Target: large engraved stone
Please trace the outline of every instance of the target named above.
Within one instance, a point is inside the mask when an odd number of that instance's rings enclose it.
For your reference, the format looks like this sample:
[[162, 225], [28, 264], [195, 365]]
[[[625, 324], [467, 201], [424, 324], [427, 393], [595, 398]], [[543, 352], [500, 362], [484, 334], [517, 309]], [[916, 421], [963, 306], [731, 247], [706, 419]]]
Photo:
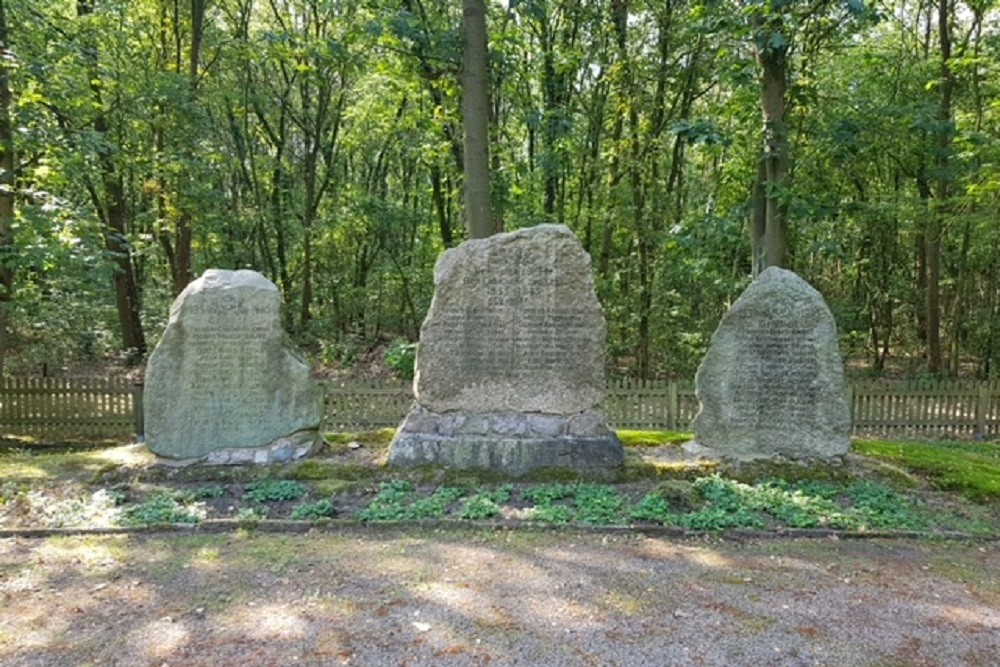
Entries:
[[174, 458], [202, 457], [221, 450], [264, 447], [297, 432], [315, 430], [321, 421], [322, 394], [303, 359], [289, 346], [281, 326], [279, 310], [281, 298], [276, 286], [257, 272], [212, 269], [187, 286], [171, 307], [168, 325], [147, 366], [144, 391], [145, 427], [148, 448], [158, 455]]
[[443, 254], [436, 265], [434, 299], [421, 331], [414, 388], [417, 403], [397, 432], [390, 451], [390, 464], [442, 464], [454, 467], [484, 467], [519, 474], [538, 467], [607, 468], [622, 464], [622, 445], [607, 427], [599, 408], [605, 389], [603, 352], [606, 328], [601, 308], [595, 294], [588, 256], [573, 233], [564, 225], [544, 225], [468, 242]]
[[834, 319], [821, 295], [794, 272], [772, 267], [762, 272], [722, 318], [696, 376], [696, 393], [702, 407], [692, 424], [698, 443], [721, 455], [734, 458], [753, 458], [780, 455], [792, 458], [824, 458], [846, 454], [850, 448], [850, 416], [845, 394], [843, 367]]

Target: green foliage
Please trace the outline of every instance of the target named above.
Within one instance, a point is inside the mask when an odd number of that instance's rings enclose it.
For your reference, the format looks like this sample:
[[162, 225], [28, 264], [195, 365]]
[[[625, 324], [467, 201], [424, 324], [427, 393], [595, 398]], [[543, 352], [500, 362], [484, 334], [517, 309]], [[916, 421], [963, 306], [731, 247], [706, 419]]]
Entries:
[[299, 482], [291, 480], [264, 480], [247, 485], [243, 498], [252, 502], [262, 503], [271, 502], [280, 502], [296, 500], [304, 496], [307, 492], [307, 488]]
[[575, 520], [584, 524], [609, 525], [621, 523], [623, 519], [622, 512], [624, 501], [612, 487], [605, 485], [580, 485], [576, 488], [574, 496], [574, 503], [576, 510]]
[[564, 505], [538, 505], [527, 518], [532, 521], [559, 524], [569, 523], [574, 517], [574, 513], [571, 507]]
[[363, 521], [397, 521], [441, 518], [447, 508], [466, 494], [466, 490], [460, 487], [440, 486], [429, 497], [417, 498], [415, 489], [410, 482], [395, 480], [382, 483], [378, 495], [368, 506], [357, 513], [356, 517]]
[[557, 483], [535, 486], [524, 489], [521, 493], [521, 498], [525, 501], [541, 506], [549, 506], [555, 501], [567, 499], [574, 497], [577, 488], [573, 485]]
[[215, 498], [219, 498], [225, 495], [226, 490], [223, 486], [214, 485], [210, 486], [199, 487], [191, 490], [182, 490], [175, 493], [175, 497], [178, 501], [188, 503]]
[[632, 521], [637, 521], [658, 523], [665, 524], [672, 524], [676, 523], [676, 519], [671, 509], [671, 504], [659, 494], [652, 493], [646, 495], [637, 503], [630, 508], [628, 514], [628, 518]]
[[201, 519], [197, 514], [174, 498], [171, 494], [164, 492], [159, 492], [152, 495], [140, 504], [125, 508], [122, 514], [121, 520], [122, 524], [130, 526], [164, 524], [181, 524], [190, 525], [198, 523]]
[[291, 518], [298, 520], [318, 520], [335, 516], [336, 510], [332, 502], [328, 499], [322, 499], [311, 503], [303, 503], [293, 507], [291, 513]]
[[414, 378], [417, 344], [408, 342], [401, 339], [396, 339], [391, 342], [384, 355], [384, 361], [386, 366], [392, 369], [401, 377], [406, 380], [411, 380]]
[[916, 499], [904, 497], [884, 485], [863, 481], [851, 485], [846, 491], [847, 496], [851, 499], [853, 512], [858, 515], [861, 526], [868, 528], [906, 529], [919, 530], [926, 528], [928, 524], [927, 518], [919, 512], [919, 503]]
[[264, 507], [244, 507], [239, 509], [235, 517], [241, 524], [253, 525], [267, 518], [268, 514], [268, 508]]
[[514, 485], [507, 484], [492, 490], [478, 493], [466, 499], [459, 510], [457, 516], [462, 519], [471, 520], [479, 520], [491, 518], [499, 515], [501, 511], [501, 506], [510, 501]]
[[[691, 377], [723, 312], [749, 282], [747, 184], [754, 180], [760, 149], [758, 65], [748, 52], [784, 58], [793, 176], [775, 193], [786, 210], [796, 267], [830, 302], [849, 352], [880, 372], [889, 340], [894, 358], [923, 357], [924, 297], [914, 237], [924, 233], [929, 209], [941, 215], [942, 338], [951, 344], [952, 372], [1000, 368], [995, 299], [999, 261], [995, 216], [1000, 150], [997, 62], [996, 7], [987, 2], [980, 17], [951, 8], [950, 26], [966, 39], [951, 60], [956, 79], [951, 118], [939, 121], [938, 54], [920, 49], [925, 20], [890, 3], [876, 12], [859, 0], [812, 5], [790, 2], [702, 3], [679, 13], [637, 6], [643, 21], [611, 21], [615, 3], [514, 2], [489, 25], [495, 101], [504, 108], [492, 135], [494, 209], [508, 230], [556, 220], [570, 224], [594, 259], [595, 284], [608, 318], [608, 360], [618, 373]], [[255, 268], [282, 285], [288, 329], [323, 365], [338, 368], [369, 362], [380, 340], [394, 339], [384, 362], [404, 377], [412, 377], [413, 345], [432, 295], [434, 262], [445, 247], [462, 241], [460, 108], [461, 12], [457, 3], [423, 3], [418, 14], [392, 2], [280, 2], [249, 20], [226, 6], [206, 20], [195, 76], [170, 64], [189, 60], [190, 40], [159, 40], [156, 2], [118, 3], [69, 22], [65, 2], [14, 0], [5, 5], [11, 31], [8, 67], [18, 186], [8, 257], [14, 280], [7, 364], [18, 371], [109, 362], [122, 351], [112, 280], [120, 255], [107, 250], [114, 184], [126, 204], [123, 224], [151, 343], [162, 332], [174, 293], [172, 266], [189, 220], [195, 274], [210, 265]], [[184, 10], [172, 20], [178, 35], [191, 35], [192, 13]], [[940, 175], [952, 186], [946, 202], [929, 185]], [[662, 74], [681, 61], [690, 63], [683, 76]], [[892, 26], [873, 26], [879, 15]]]
[[635, 521], [648, 521], [700, 531], [719, 531], [731, 528], [747, 528], [760, 529], [773, 525], [795, 528], [829, 528], [854, 530], [889, 529], [897, 530], [926, 529], [929, 524], [916, 502], [884, 485], [868, 481], [855, 482], [845, 485], [832, 482], [768, 480], [750, 484], [715, 475], [697, 479], [693, 485], [695, 495], [672, 487], [646, 495], [628, 511], [628, 517]]

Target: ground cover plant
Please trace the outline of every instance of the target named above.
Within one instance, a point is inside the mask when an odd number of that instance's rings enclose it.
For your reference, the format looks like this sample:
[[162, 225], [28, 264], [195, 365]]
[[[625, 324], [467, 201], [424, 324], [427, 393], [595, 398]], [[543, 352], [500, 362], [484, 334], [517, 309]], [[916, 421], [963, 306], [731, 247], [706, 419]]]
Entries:
[[655, 525], [695, 531], [811, 529], [937, 531], [996, 534], [1000, 531], [1000, 496], [994, 490], [1000, 474], [1000, 447], [986, 443], [921, 443], [862, 441], [854, 446], [863, 455], [830, 468], [764, 462], [730, 467], [693, 464], [674, 454], [682, 433], [627, 431], [627, 466], [617, 478], [599, 482], [556, 471], [541, 471], [521, 480], [506, 480], [492, 473], [429, 469], [400, 470], [384, 467], [386, 440], [383, 433], [339, 435], [325, 456], [289, 464], [174, 468], [158, 466], [140, 448], [48, 453], [8, 451], [0, 455], [0, 528], [134, 526], [168, 524], [191, 526], [207, 520], [226, 519], [250, 527], [267, 520], [391, 522], [428, 520], [526, 522], [541, 524], [596, 526]]

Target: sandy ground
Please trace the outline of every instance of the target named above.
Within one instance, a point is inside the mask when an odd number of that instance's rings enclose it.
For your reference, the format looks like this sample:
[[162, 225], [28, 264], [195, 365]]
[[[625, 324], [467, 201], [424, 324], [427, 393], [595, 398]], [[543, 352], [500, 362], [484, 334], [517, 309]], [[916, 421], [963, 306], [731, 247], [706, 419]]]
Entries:
[[168, 666], [405, 665], [664, 665], [995, 666], [1000, 664], [1000, 545], [995, 543], [812, 539], [738, 542], [706, 539], [688, 541], [636, 534], [539, 530], [429, 529], [361, 527], [300, 535], [257, 534], [114, 536], [0, 539], [0, 664], [9, 667], [72, 665]]

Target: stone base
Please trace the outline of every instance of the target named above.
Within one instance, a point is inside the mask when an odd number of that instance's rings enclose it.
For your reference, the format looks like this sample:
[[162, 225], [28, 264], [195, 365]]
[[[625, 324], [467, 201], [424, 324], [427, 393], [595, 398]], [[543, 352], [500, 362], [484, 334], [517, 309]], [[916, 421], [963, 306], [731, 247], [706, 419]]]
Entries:
[[389, 464], [403, 466], [437, 465], [460, 469], [481, 468], [518, 476], [539, 468], [566, 468], [583, 472], [607, 470], [622, 466], [624, 459], [623, 447], [617, 437], [607, 426], [602, 414], [594, 409], [570, 417], [530, 413], [493, 413], [489, 414], [433, 413], [416, 404], [397, 431], [390, 448]]
[[160, 458], [159, 462], [165, 465], [180, 467], [199, 464], [208, 465], [247, 465], [251, 464], [264, 465], [272, 463], [283, 463], [306, 457], [316, 451], [322, 440], [317, 431], [301, 431], [290, 435], [282, 437], [263, 447], [221, 449], [213, 451], [202, 457], [182, 459], [166, 459]]

